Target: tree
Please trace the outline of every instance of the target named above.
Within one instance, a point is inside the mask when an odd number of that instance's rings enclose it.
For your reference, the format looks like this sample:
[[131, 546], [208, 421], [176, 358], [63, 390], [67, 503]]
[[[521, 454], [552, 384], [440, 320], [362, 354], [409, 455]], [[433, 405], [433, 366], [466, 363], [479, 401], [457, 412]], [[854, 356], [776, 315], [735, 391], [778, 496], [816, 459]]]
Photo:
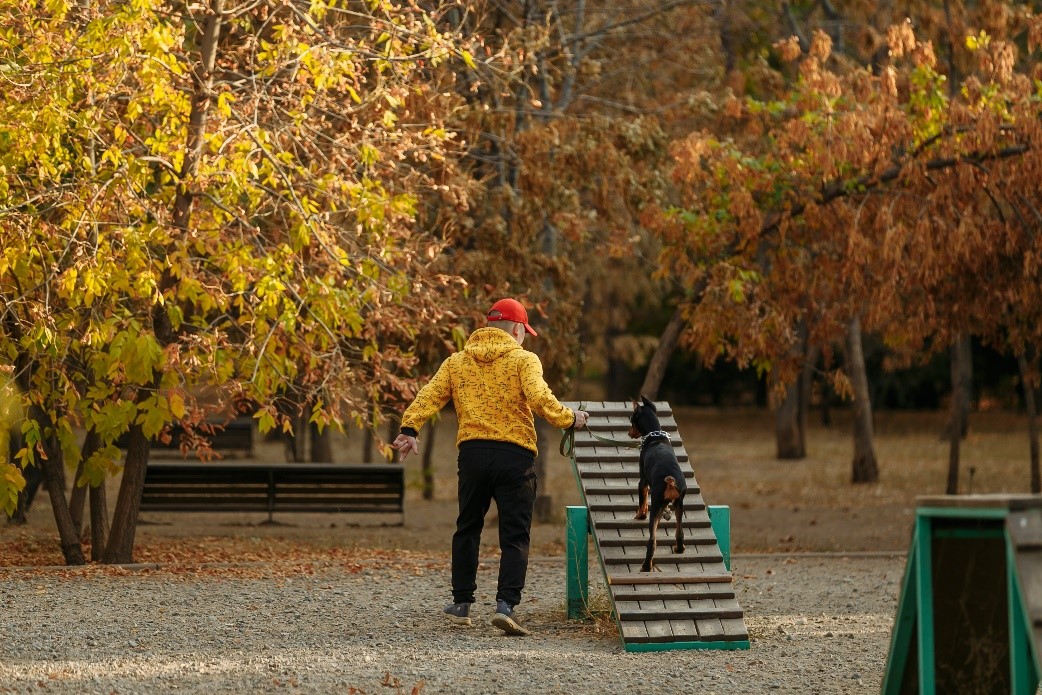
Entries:
[[[0, 165], [8, 172], [0, 192], [0, 349], [13, 363], [28, 411], [21, 465], [44, 465], [67, 563], [82, 562], [82, 553], [55, 470], [84, 463], [77, 485], [97, 486], [122, 467], [122, 484], [103, 558], [109, 562], [130, 562], [149, 440], [177, 420], [189, 434], [185, 446], [203, 445], [202, 423], [252, 403], [262, 431], [290, 424], [279, 402], [309, 403], [308, 421], [332, 427], [367, 409], [371, 399], [409, 386], [409, 327], [420, 314], [437, 324], [452, 279], [424, 272], [439, 244], [413, 227], [420, 201], [436, 195], [450, 201], [459, 193], [451, 181], [453, 138], [439, 120], [454, 106], [433, 77], [445, 60], [464, 54], [421, 10], [379, 3], [347, 7], [321, 3], [259, 3], [236, 7], [212, 0], [204, 5], [102, 3], [84, 10], [53, 2], [46, 12], [7, 10], [1, 60], [9, 68], [0, 115]], [[82, 456], [73, 429], [83, 428], [97, 438], [97, 450]], [[6, 473], [0, 481], [0, 499], [20, 484]], [[125, 431], [131, 435], [124, 463], [114, 442]]]
[[[778, 46], [780, 54], [799, 59], [800, 78], [785, 97], [776, 101], [731, 100], [726, 115], [746, 128], [743, 138], [719, 139], [703, 131], [677, 144], [675, 174], [683, 204], [660, 215], [657, 226], [666, 248], [662, 270], [683, 282], [692, 296], [683, 313], [690, 321], [685, 339], [703, 355], [727, 357], [780, 372], [779, 383], [792, 383], [799, 371], [796, 327], [805, 321], [813, 343], [841, 342], [854, 318], [884, 335], [890, 347], [912, 354], [929, 348], [926, 336], [942, 346], [956, 332], [987, 327], [984, 316], [995, 312], [981, 298], [981, 276], [993, 283], [996, 275], [981, 268], [1007, 259], [1010, 237], [987, 232], [998, 224], [989, 198], [1000, 180], [1004, 190], [1020, 190], [1034, 177], [1037, 111], [1032, 102], [1030, 81], [1014, 75], [1011, 44], [978, 40], [979, 67], [956, 92], [966, 98], [950, 99], [929, 44], [917, 41], [908, 24], [890, 31], [890, 66], [876, 74], [867, 68], [838, 73], [826, 69], [831, 53], [828, 37], [818, 32], [804, 56], [796, 39]], [[833, 381], [849, 394], [846, 378], [834, 372]], [[1002, 282], [982, 296], [1007, 290]], [[947, 231], [957, 221], [957, 234]]]

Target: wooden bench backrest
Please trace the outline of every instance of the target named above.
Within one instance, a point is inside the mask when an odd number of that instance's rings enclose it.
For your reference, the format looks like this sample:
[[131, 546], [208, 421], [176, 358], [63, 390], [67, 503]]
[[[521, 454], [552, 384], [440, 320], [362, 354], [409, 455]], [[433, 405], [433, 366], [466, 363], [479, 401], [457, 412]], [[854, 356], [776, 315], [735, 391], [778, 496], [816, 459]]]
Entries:
[[341, 465], [337, 464], [267, 464], [178, 462], [174, 463], [150, 463], [146, 471], [141, 509], [148, 511], [256, 511], [272, 513], [279, 511], [309, 511], [379, 513], [403, 512], [404, 475], [402, 466], [390, 464]]

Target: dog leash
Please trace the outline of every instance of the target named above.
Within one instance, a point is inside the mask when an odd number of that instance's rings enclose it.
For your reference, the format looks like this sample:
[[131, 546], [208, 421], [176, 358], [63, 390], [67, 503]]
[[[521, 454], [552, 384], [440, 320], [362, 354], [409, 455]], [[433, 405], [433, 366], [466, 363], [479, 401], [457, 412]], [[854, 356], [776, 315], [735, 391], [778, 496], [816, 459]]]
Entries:
[[[603, 443], [618, 447], [631, 448], [639, 448], [641, 445], [641, 439], [618, 440], [601, 436], [590, 430], [587, 422], [587, 432], [595, 439]], [[575, 428], [570, 428], [563, 431], [563, 435], [559, 447], [559, 451], [562, 456], [571, 458], [574, 453]], [[580, 402], [578, 410], [583, 410], [583, 404]]]
[[[571, 457], [574, 452], [574, 448], [575, 432], [574, 427], [563, 431], [563, 435], [559, 445], [559, 451], [562, 456], [567, 457]], [[588, 430], [588, 434], [598, 441], [618, 447], [633, 448], [639, 448], [641, 444], [639, 440], [618, 440], [600, 436]]]
[[591, 436], [598, 441], [620, 447], [631, 448], [640, 448], [642, 442], [638, 439], [618, 440], [600, 436], [591, 431], [587, 431]]

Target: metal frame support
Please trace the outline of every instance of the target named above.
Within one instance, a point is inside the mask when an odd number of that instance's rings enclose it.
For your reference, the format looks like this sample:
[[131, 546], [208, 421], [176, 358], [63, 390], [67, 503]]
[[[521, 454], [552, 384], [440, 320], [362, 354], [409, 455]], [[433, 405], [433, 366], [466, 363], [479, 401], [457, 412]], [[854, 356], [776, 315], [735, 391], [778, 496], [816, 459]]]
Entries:
[[[588, 617], [589, 594], [588, 581], [588, 537], [591, 532], [588, 509], [584, 506], [566, 506], [566, 592], [567, 614], [569, 619], [576, 619]], [[731, 566], [730, 539], [730, 508], [724, 505], [707, 506], [712, 529], [717, 539], [725, 566], [730, 571]]]
[[723, 505], [708, 505], [707, 510], [713, 532], [716, 537], [723, 559], [723, 563], [729, 572], [731, 568], [730, 537], [730, 511], [729, 506]]
[[588, 617], [589, 592], [588, 587], [588, 538], [590, 530], [588, 509], [584, 506], [567, 506], [566, 511], [566, 583], [567, 613], [569, 620]]
[[[1022, 598], [1022, 588], [1016, 572], [1016, 552], [1005, 522], [1010, 510], [1003, 506], [988, 507], [920, 506], [917, 510], [909, 552], [881, 690], [882, 695], [913, 692], [917, 695], [934, 695], [938, 689], [937, 641], [935, 637], [935, 576], [933, 552], [934, 539], [969, 539], [990, 538], [1003, 539], [1005, 546], [1005, 567], [995, 566], [994, 572], [1006, 572], [1008, 645], [995, 644], [1008, 647], [1010, 694], [1034, 695], [1040, 679], [1033, 652], [1030, 617]], [[1003, 521], [1003, 528], [937, 523], [938, 519], [956, 522]], [[959, 581], [943, 577], [939, 581]]]

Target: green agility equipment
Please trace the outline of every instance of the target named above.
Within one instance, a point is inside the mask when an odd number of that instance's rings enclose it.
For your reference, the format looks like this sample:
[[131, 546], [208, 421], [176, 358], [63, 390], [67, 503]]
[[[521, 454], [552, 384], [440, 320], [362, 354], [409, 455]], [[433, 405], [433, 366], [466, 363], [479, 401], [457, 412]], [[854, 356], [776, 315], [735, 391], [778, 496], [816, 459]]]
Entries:
[[707, 506], [695, 479], [668, 403], [656, 403], [662, 427], [669, 435], [688, 483], [684, 517], [687, 551], [677, 556], [664, 543], [655, 561], [661, 572], [639, 573], [648, 537], [647, 522], [633, 519], [636, 510], [639, 450], [627, 435], [632, 404], [625, 402], [598, 402], [586, 404], [568, 403], [570, 407], [591, 413], [586, 429], [566, 432], [561, 444], [561, 453], [570, 459], [585, 506], [567, 508], [566, 575], [569, 618], [588, 615], [588, 533], [593, 536], [599, 564], [607, 584], [624, 649], [633, 652], [690, 649], [748, 649], [750, 644], [743, 613], [736, 600], [730, 570], [729, 508]]
[[1042, 497], [1035, 495], [922, 496], [917, 502], [916, 518], [882, 688], [882, 695], [931, 695], [956, 692], [1000, 692], [1015, 695], [1035, 695], [1040, 680], [1039, 641], [1042, 631]]

